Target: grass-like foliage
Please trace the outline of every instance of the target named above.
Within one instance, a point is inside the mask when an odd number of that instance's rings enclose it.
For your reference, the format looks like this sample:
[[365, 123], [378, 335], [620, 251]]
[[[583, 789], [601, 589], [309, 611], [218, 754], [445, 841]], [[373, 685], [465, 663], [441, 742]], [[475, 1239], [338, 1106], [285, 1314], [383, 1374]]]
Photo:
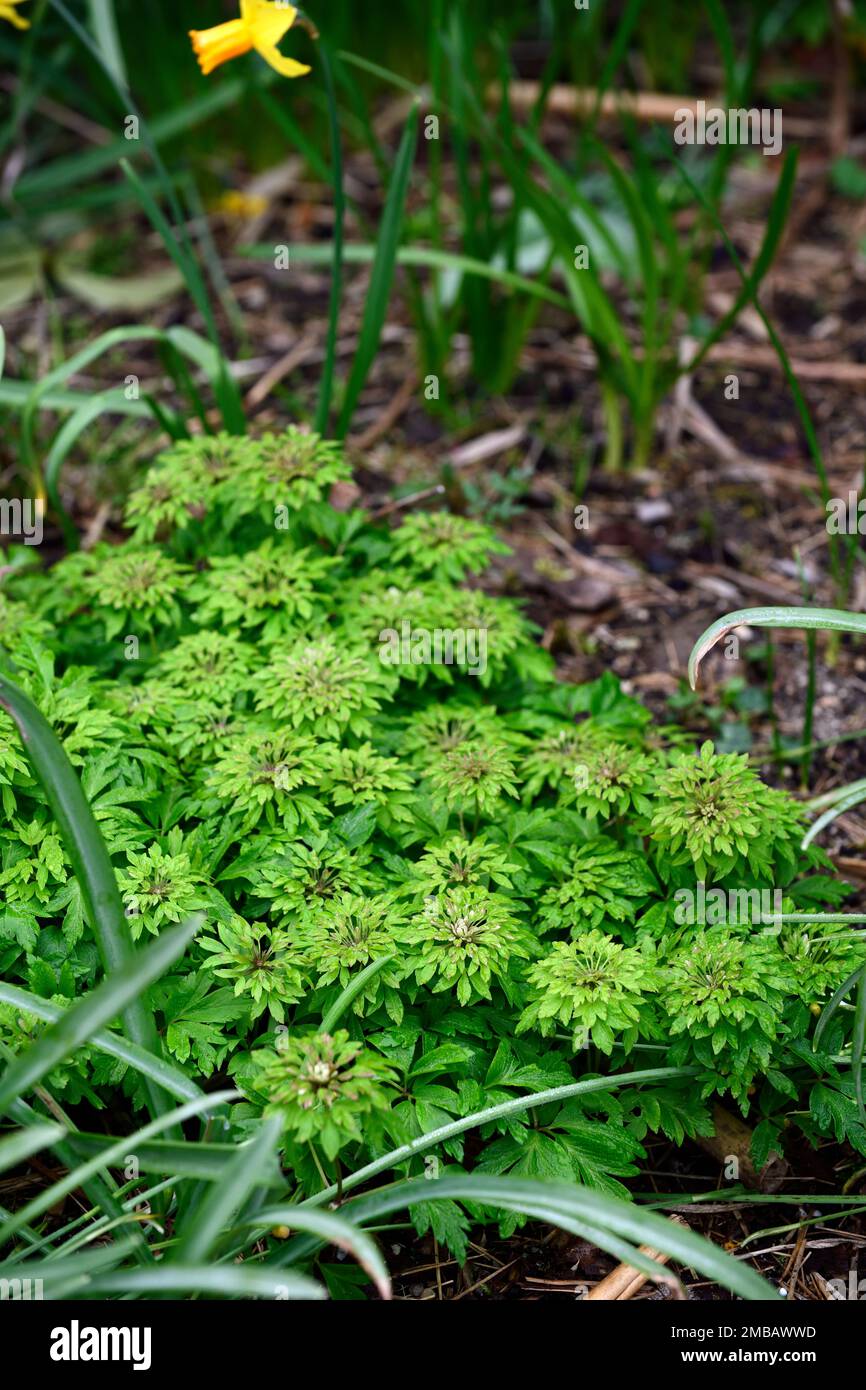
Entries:
[[[762, 1162], [790, 1117], [814, 1143], [831, 1133], [866, 1151], [850, 1075], [835, 1066], [852, 1028], [838, 1009], [814, 1051], [815, 1016], [866, 958], [865, 946], [842, 922], [792, 923], [785, 916], [838, 908], [846, 893], [817, 845], [801, 851], [805, 815], [790, 796], [765, 786], [743, 757], [717, 754], [662, 728], [609, 677], [582, 688], [560, 685], [519, 604], [472, 587], [498, 542], [483, 526], [448, 514], [415, 515], [396, 525], [332, 507], [327, 494], [348, 472], [336, 447], [293, 430], [257, 441], [224, 436], [180, 443], [158, 459], [127, 505], [128, 540], [69, 555], [49, 572], [13, 569], [0, 602], [6, 673], [42, 711], [77, 772], [111, 857], [132, 935], [143, 946], [200, 912], [204, 922], [184, 954], [145, 994], [169, 1062], [193, 1084], [227, 1079], [243, 1093], [222, 1128], [225, 1140], [261, 1136], [271, 1121], [296, 1200], [313, 1200], [372, 1169], [422, 1176], [429, 1132], [444, 1131], [434, 1151], [441, 1175], [548, 1179], [625, 1197], [624, 1179], [639, 1174], [646, 1134], [662, 1131], [675, 1142], [711, 1131], [710, 1099], [728, 1095], [756, 1120], [755, 1158]], [[53, 1015], [93, 988], [102, 972], [95, 923], [44, 791], [7, 716], [0, 718], [0, 786], [2, 790], [0, 968], [34, 1003], [0, 1003], [2, 1055], [23, 1054]], [[53, 1064], [42, 1083], [60, 1105], [147, 1104], [143, 1073], [101, 1035]], [[412, 1204], [414, 1222], [463, 1254], [469, 1217], [453, 1198]], [[623, 1091], [617, 1078], [515, 1110], [508, 1102], [647, 1065], [663, 1072]], [[530, 1208], [502, 1204], [497, 1216], [507, 1232]], [[490, 1115], [466, 1149], [464, 1135], [480, 1112]], [[451, 636], [437, 665], [433, 633]], [[760, 894], [776, 894], [770, 921]]]

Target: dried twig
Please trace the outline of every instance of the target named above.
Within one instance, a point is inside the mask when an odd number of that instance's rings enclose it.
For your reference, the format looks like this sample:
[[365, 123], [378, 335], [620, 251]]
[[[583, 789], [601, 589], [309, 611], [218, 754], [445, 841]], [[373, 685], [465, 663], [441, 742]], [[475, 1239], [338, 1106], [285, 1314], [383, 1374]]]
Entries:
[[[648, 1281], [649, 1277], [625, 1262], [619, 1265], [589, 1291], [585, 1301], [624, 1301], [632, 1298]], [[663, 1266], [671, 1257], [648, 1246], [640, 1246], [639, 1253]], [[678, 1285], [679, 1281], [672, 1275], [664, 1274], [660, 1271], [658, 1281], [673, 1287]], [[688, 1226], [683, 1218], [678, 1216], [670, 1216], [669, 1220], [674, 1224], [684, 1227]]]

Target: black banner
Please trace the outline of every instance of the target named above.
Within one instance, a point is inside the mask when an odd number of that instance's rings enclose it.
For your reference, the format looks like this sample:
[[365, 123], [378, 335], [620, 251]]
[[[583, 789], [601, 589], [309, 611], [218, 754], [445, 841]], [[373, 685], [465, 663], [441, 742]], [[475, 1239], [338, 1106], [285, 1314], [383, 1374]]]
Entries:
[[335, 1369], [361, 1369], [365, 1348], [378, 1347], [369, 1371], [384, 1375], [393, 1357], [403, 1358], [400, 1333], [437, 1337], [445, 1330], [472, 1328], [472, 1342], [461, 1340], [465, 1361], [489, 1368], [515, 1354], [515, 1333], [533, 1335], [536, 1355], [554, 1355], [559, 1364], [573, 1354], [575, 1369], [595, 1364], [594, 1379], [604, 1378], [601, 1357], [618, 1379], [623, 1372], [703, 1371], [714, 1366], [755, 1367], [782, 1372], [799, 1365], [824, 1372], [856, 1357], [862, 1344], [863, 1318], [858, 1302], [741, 1303], [640, 1300], [614, 1306], [567, 1300], [526, 1307], [527, 1300], [492, 1300], [483, 1310], [474, 1302], [467, 1318], [420, 1306], [425, 1302], [363, 1303], [234, 1302], [204, 1301], [72, 1302], [0, 1301], [0, 1332], [27, 1350], [27, 1365], [50, 1382], [131, 1375], [217, 1372], [223, 1384], [234, 1373], [258, 1377], [271, 1368], [292, 1375], [317, 1347], [321, 1372], [332, 1379]]

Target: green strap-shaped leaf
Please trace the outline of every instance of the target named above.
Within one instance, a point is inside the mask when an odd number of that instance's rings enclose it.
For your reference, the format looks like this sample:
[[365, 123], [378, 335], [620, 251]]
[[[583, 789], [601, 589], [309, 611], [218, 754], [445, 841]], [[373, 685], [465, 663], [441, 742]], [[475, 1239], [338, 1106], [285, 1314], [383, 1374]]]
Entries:
[[[201, 1181], [220, 1182], [224, 1180], [228, 1166], [238, 1153], [236, 1144], [164, 1140], [160, 1139], [142, 1141], [140, 1136], [136, 1139], [135, 1154], [140, 1172], [161, 1176], [192, 1178]], [[108, 1136], [79, 1132], [68, 1137], [67, 1145], [78, 1160], [104, 1156], [114, 1143]], [[273, 1187], [285, 1190], [287, 1181], [275, 1172], [272, 1182]]]
[[[176, 959], [196, 929], [186, 925], [160, 944], [164, 949], [149, 956], [147, 965], [139, 964], [130, 972], [126, 970], [134, 958], [132, 940], [109, 855], [79, 781], [60, 742], [41, 712], [27, 695], [4, 676], [0, 674], [0, 703], [15, 721], [35, 774], [45, 793], [79, 883], [107, 977], [117, 970], [124, 973], [113, 985], [108, 979], [85, 1002], [85, 1038], [118, 1014], [122, 1014], [125, 1031], [133, 1043], [159, 1057], [161, 1053], [153, 1018], [140, 997], [143, 989]], [[82, 1021], [76, 1006], [57, 1027], [62, 1030], [51, 1042], [47, 1033], [36, 1045], [39, 1058], [47, 1056], [59, 1037], [78, 1036]], [[22, 1058], [16, 1066], [15, 1085], [26, 1079], [24, 1090], [54, 1065], [54, 1059], [42, 1070]], [[165, 1095], [151, 1080], [146, 1082], [152, 1114], [164, 1114], [170, 1105]], [[7, 1089], [10, 1068], [0, 1085], [6, 1104], [16, 1094]], [[106, 997], [114, 1003], [114, 1009], [105, 1014], [101, 1006]], [[63, 1055], [52, 1051], [52, 1059]], [[98, 994], [107, 985], [107, 994]]]
[[[122, 1207], [116, 1196], [117, 1185], [109, 1173], [97, 1174], [83, 1182], [81, 1186], [93, 1206], [101, 1210], [108, 1221], [115, 1221], [123, 1217]], [[20, 1098], [9, 1107], [8, 1116], [18, 1124], [29, 1129], [41, 1128], [46, 1122], [45, 1117]], [[69, 1172], [77, 1166], [77, 1156], [67, 1137], [53, 1139], [51, 1147], [58, 1160]], [[147, 1244], [140, 1230], [135, 1230], [131, 1238], [139, 1262], [150, 1258]], [[26, 1220], [18, 1228], [26, 1238], [28, 1229]], [[4, 1212], [3, 1223], [16, 1218]]]
[[810, 827], [802, 841], [801, 848], [806, 849], [819, 834], [830, 824], [847, 812], [866, 801], [866, 789], [859, 789], [839, 798], [835, 804], [824, 811]]
[[385, 321], [396, 264], [406, 199], [417, 142], [419, 107], [417, 103], [412, 108], [397, 155], [381, 224], [356, 354], [342, 404], [337, 435], [342, 439], [349, 429], [354, 410], [377, 351]]
[[128, 87], [128, 81], [114, 7], [113, 0], [89, 0], [90, 22], [96, 44], [102, 57], [105, 67], [111, 72], [116, 84], [124, 88]]
[[[346, 1212], [356, 1220], [373, 1220], [422, 1202], [460, 1200], [522, 1213], [586, 1236], [646, 1272], [659, 1275], [658, 1265], [648, 1267], [635, 1247], [646, 1243], [687, 1267], [695, 1269], [747, 1300], [772, 1300], [779, 1296], [775, 1289], [749, 1267], [686, 1228], [619, 1198], [570, 1185], [504, 1177], [491, 1178], [481, 1174], [464, 1174], [432, 1180], [420, 1179], [403, 1182], [351, 1202]], [[626, 1251], [622, 1241], [634, 1243]]]
[[[88, 1046], [124, 1062], [138, 1072], [161, 1087], [170, 1095], [180, 1100], [194, 1099], [202, 1094], [201, 1088], [176, 1065], [147, 1051], [119, 1035], [107, 1030], [99, 1030], [88, 1037]], [[44, 999], [27, 991], [0, 981], [0, 1002], [6, 1003], [51, 1023], [60, 1021], [68, 1011], [69, 1006]]]
[[55, 1299], [72, 1297], [86, 1286], [91, 1274], [102, 1269], [115, 1267], [134, 1250], [132, 1238], [57, 1260], [37, 1259], [0, 1263], [0, 1280], [24, 1279], [41, 1280], [44, 1287], [39, 1291], [44, 1297]]
[[248, 1223], [265, 1229], [281, 1225], [320, 1237], [324, 1243], [338, 1247], [353, 1255], [370, 1276], [384, 1300], [391, 1299], [391, 1283], [389, 1273], [377, 1246], [369, 1235], [345, 1217], [332, 1212], [289, 1204], [282, 1204], [260, 1212]]
[[864, 1105], [863, 1077], [864, 1055], [866, 1048], [866, 965], [860, 969], [852, 1043], [852, 1069], [857, 1103], [862, 1123], [866, 1127], [866, 1105]]
[[13, 1214], [0, 1229], [0, 1243], [7, 1243], [17, 1231], [55, 1205], [64, 1197], [86, 1183], [93, 1175], [125, 1161], [128, 1155], [136, 1155], [136, 1144], [143, 1142], [217, 1106], [235, 1099], [238, 1092], [225, 1090], [189, 1102], [154, 1120], [134, 1133], [112, 1142], [110, 1146], [68, 1173], [61, 1179], [42, 1191], [28, 1203]]
[[[32, 1090], [51, 1069], [87, 1042], [94, 1032], [129, 1007], [131, 1001], [139, 1001], [145, 989], [180, 958], [201, 924], [202, 916], [197, 914], [161, 936], [143, 951], [130, 956], [112, 969], [99, 985], [73, 1005], [12, 1062], [0, 1078], [0, 1113], [5, 1113], [16, 1099]], [[161, 1090], [159, 1095], [163, 1114], [169, 1108]]]
[[217, 398], [224, 387], [225, 363], [221, 356], [207, 340], [184, 326], [177, 326], [164, 330], [146, 325], [129, 325], [108, 330], [90, 342], [28, 388], [23, 404], [21, 423], [21, 449], [24, 470], [33, 472], [35, 452], [34, 437], [36, 414], [40, 408], [73, 408], [75, 424], [65, 423], [49, 454], [46, 470], [50, 475], [50, 495], [59, 507], [59, 472], [64, 458], [74, 440], [71, 436], [73, 430], [79, 433], [84, 426], [88, 402], [97, 399], [105, 413], [119, 409], [125, 410], [132, 404], [144, 414], [151, 412], [139, 402], [119, 404], [116, 392], [100, 392], [95, 398], [82, 395], [58, 396], [58, 389], [97, 358], [119, 346], [138, 341], [154, 342], [169, 346], [194, 363], [208, 378]]
[[[436, 248], [405, 246], [398, 249], [396, 260], [399, 266], [425, 268], [487, 279], [506, 288], [515, 290], [565, 309], [571, 308], [569, 299], [551, 288], [541, 279], [532, 279], [494, 264], [483, 262], [469, 256]], [[331, 246], [316, 243], [292, 244], [290, 253], [293, 263], [318, 266], [331, 263], [332, 258]], [[342, 264], [371, 264], [376, 258], [376, 245], [356, 242], [343, 246]], [[273, 259], [273, 247], [255, 245], [242, 248], [242, 254], [253, 259]]]
[[348, 1007], [363, 990], [368, 982], [373, 978], [393, 960], [390, 955], [371, 962], [350, 981], [324, 1015], [319, 1030], [324, 1033], [331, 1033]]
[[205, 1260], [255, 1188], [268, 1182], [275, 1165], [275, 1156], [282, 1132], [282, 1116], [272, 1115], [263, 1119], [256, 1135], [251, 1141], [238, 1147], [220, 1182], [214, 1185], [197, 1211], [189, 1231], [185, 1232], [178, 1249], [179, 1262], [195, 1266]]
[[376, 1159], [344, 1178], [341, 1187], [330, 1186], [307, 1200], [304, 1206], [318, 1206], [362, 1184], [383, 1171], [389, 1171], [410, 1158], [473, 1128], [556, 1101], [564, 1101], [575, 1096], [617, 1089], [623, 1086], [660, 1082], [690, 1077], [698, 1073], [695, 1067], [664, 1067], [591, 1078], [516, 1097], [448, 1123], [428, 1132]]
[[25, 1162], [29, 1157], [47, 1147], [57, 1140], [63, 1138], [67, 1132], [61, 1125], [50, 1123], [41, 1123], [19, 1131], [0, 1140], [0, 1173], [5, 1172]]
[[689, 657], [688, 672], [691, 687], [695, 690], [702, 661], [719, 640], [738, 626], [747, 626], [771, 628], [838, 631], [866, 635], [866, 614], [849, 613], [843, 610], [816, 608], [771, 606], [732, 611], [715, 621], [697, 640]]
[[[181, 1265], [166, 1261], [155, 1268], [96, 1275], [89, 1279], [83, 1292], [90, 1294], [158, 1294], [187, 1293], [233, 1295], [240, 1298], [262, 1297], [279, 1300], [323, 1300], [327, 1298], [326, 1290], [319, 1284], [303, 1275], [286, 1273], [278, 1269], [267, 1269], [250, 1264], [201, 1265]], [[51, 1297], [50, 1281], [44, 1288]]]

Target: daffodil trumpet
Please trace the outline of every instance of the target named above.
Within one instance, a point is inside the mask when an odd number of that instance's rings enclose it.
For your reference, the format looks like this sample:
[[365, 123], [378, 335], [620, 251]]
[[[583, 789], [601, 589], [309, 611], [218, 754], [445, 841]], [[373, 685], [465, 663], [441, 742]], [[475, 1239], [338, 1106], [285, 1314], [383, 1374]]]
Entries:
[[218, 65], [254, 50], [273, 68], [284, 77], [294, 78], [310, 73], [310, 67], [284, 55], [279, 50], [278, 45], [295, 23], [308, 27], [294, 6], [275, 0], [240, 0], [240, 17], [203, 31], [189, 31], [193, 47], [203, 74], [208, 76]]

